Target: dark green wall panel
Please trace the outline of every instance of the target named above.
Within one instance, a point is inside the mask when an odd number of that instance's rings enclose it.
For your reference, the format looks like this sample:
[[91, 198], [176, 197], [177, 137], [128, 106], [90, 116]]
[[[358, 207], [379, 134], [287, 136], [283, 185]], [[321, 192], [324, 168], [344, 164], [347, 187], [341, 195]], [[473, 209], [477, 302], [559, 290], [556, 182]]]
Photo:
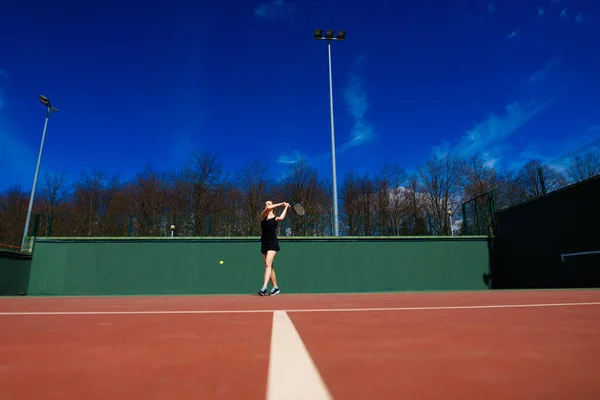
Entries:
[[31, 259], [31, 255], [0, 251], [0, 295], [5, 296], [10, 296], [19, 295], [27, 292], [30, 277]]
[[[107, 295], [130, 294], [216, 294], [255, 293], [262, 283], [264, 268], [259, 242], [255, 238], [157, 239], [43, 239], [36, 240], [31, 273], [30, 295]], [[279, 285], [284, 293], [362, 292], [412, 290], [436, 290], [487, 289], [481, 276], [488, 271], [488, 252], [485, 238], [281, 238], [281, 251], [274, 261]]]

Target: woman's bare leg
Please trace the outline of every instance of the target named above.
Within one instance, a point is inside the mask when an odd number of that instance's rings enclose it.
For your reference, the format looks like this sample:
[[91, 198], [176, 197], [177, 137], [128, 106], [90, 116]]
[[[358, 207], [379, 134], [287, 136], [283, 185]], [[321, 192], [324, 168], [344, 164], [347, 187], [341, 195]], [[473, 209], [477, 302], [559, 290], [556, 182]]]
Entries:
[[278, 288], [275, 271], [274, 264], [272, 263], [271, 277], [271, 281], [273, 285], [274, 288]]
[[273, 272], [272, 264], [276, 253], [275, 251], [269, 250], [265, 256], [265, 268], [264, 281], [263, 288], [266, 288], [271, 277]]

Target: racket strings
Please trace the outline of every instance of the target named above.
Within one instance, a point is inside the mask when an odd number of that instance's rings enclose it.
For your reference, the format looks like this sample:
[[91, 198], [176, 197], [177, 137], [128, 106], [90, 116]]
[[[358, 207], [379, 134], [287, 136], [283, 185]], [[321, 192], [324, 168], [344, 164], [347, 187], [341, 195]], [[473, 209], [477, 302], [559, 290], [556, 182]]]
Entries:
[[299, 215], [304, 215], [305, 211], [303, 206], [301, 204], [297, 203], [293, 206], [295, 213]]

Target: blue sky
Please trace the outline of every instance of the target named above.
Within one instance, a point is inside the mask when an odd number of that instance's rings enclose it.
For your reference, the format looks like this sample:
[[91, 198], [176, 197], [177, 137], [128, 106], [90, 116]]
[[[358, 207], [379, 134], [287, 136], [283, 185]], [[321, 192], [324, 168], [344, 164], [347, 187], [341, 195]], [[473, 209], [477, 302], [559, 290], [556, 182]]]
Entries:
[[83, 171], [102, 170], [129, 180], [149, 163], [158, 170], [180, 169], [194, 151], [215, 153], [227, 172], [236, 170], [257, 158], [269, 164], [273, 176], [278, 176], [293, 162], [304, 156], [327, 180], [331, 175], [327, 44], [312, 38], [314, 28], [347, 30], [347, 41], [332, 43], [333, 80], [338, 180], [351, 168], [359, 172], [375, 172], [382, 161], [394, 161], [410, 171], [434, 154], [454, 150], [466, 155], [479, 150], [491, 166], [514, 168], [533, 157], [548, 161], [600, 136], [600, 2], [590, 0], [396, 1], [239, 0], [146, 2], [12, 1], [3, 2], [0, 28], [0, 190], [16, 183], [30, 189], [46, 111], [37, 96], [46, 95], [60, 111], [50, 118], [41, 172], [66, 172], [71, 182]]

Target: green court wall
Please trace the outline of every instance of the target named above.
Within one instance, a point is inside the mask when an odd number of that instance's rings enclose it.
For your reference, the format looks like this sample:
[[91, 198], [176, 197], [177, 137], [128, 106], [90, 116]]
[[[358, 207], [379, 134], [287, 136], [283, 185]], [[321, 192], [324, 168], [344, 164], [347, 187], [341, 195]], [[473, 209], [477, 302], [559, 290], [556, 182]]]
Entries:
[[13, 296], [27, 293], [30, 276], [31, 260], [32, 259], [31, 255], [7, 251], [0, 251], [0, 296]]
[[[142, 294], [254, 294], [262, 284], [264, 267], [258, 238], [150, 238], [60, 239], [40, 238], [35, 241], [28, 295], [119, 295]], [[318, 293], [429, 290], [469, 290], [488, 289], [482, 277], [488, 270], [488, 247], [486, 238], [478, 237], [430, 238], [281, 238], [281, 251], [275, 259], [275, 269], [279, 286], [284, 293]]]

